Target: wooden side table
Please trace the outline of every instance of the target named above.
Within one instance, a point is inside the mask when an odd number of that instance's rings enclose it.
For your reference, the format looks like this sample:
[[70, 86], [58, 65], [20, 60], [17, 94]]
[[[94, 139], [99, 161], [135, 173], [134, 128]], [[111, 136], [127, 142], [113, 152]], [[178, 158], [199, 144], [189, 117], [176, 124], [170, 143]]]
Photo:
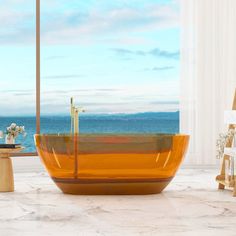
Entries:
[[11, 149], [5, 148], [0, 148], [0, 192], [13, 192], [14, 190], [14, 178], [13, 174], [12, 161], [10, 157], [11, 154], [21, 152], [24, 148], [25, 147], [20, 147], [18, 148]]

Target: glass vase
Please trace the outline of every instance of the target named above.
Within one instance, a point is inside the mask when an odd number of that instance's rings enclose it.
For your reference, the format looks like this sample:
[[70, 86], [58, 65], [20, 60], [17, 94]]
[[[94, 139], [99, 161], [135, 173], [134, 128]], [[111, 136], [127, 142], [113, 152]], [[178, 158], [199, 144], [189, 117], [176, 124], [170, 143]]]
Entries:
[[15, 138], [11, 135], [12, 136], [6, 135], [5, 139], [5, 143], [8, 144], [15, 144]]

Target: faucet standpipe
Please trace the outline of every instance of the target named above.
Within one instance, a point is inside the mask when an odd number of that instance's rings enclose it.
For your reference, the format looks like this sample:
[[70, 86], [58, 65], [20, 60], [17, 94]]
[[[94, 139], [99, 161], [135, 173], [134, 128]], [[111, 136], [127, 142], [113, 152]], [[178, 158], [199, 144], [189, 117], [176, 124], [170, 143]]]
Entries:
[[79, 113], [81, 112], [85, 112], [85, 110], [81, 108], [77, 107], [77, 109], [74, 105], [73, 98], [71, 98], [71, 134], [73, 133], [77, 135], [79, 134]]
[[85, 112], [85, 110], [81, 108], [75, 108], [74, 111], [74, 134], [79, 134], [79, 113], [81, 112]]

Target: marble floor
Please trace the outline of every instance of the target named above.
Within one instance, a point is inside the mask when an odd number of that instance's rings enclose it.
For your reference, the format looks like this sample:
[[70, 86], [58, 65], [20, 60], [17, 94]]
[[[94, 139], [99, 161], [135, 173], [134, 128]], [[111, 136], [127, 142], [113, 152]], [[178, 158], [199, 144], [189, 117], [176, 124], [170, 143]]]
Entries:
[[0, 193], [0, 236], [38, 236], [56, 235], [75, 236], [131, 236], [135, 235], [160, 236], [193, 236], [197, 235], [206, 236], [211, 235], [217, 236], [219, 235], [236, 236], [236, 198], [232, 198], [232, 192], [228, 191], [217, 191], [217, 185], [214, 180], [217, 170], [182, 169], [171, 183], [162, 194], [139, 196], [81, 196], [65, 195], [60, 192], [48, 177], [46, 173], [39, 173], [15, 174], [15, 193]]

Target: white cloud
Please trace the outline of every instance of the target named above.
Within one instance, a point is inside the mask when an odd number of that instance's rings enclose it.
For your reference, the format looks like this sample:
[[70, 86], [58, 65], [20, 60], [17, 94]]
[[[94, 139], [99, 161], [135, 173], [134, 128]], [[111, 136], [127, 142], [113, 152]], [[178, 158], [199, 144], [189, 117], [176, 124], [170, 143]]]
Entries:
[[[169, 84], [167, 80], [166, 82], [161, 82], [156, 86], [149, 85], [111, 88], [110, 87], [84, 88], [73, 90], [43, 90], [42, 92], [41, 99], [42, 113], [47, 114], [69, 114], [70, 97], [74, 97], [78, 106], [83, 106], [88, 113], [132, 113], [154, 111], [174, 111], [178, 110], [178, 103], [172, 101], [178, 101], [178, 94], [176, 94], [176, 87], [178, 82]], [[31, 90], [26, 90], [18, 91], [12, 90], [4, 93], [0, 93], [0, 102], [1, 112], [0, 116], [5, 115], [10, 115], [19, 114], [24, 115], [35, 114], [35, 93]]]
[[[90, 43], [96, 40], [102, 41], [105, 33], [107, 38], [117, 36], [117, 38], [124, 38], [125, 41], [129, 41], [130, 33], [135, 32], [135, 33], [155, 31], [162, 28], [177, 27], [179, 23], [178, 14], [175, 8], [157, 5], [149, 7], [145, 9], [132, 9], [126, 8], [118, 9], [114, 9], [107, 12], [95, 11], [90, 11], [84, 20], [84, 15], [77, 24], [72, 25], [68, 22], [68, 18], [80, 18], [77, 12], [71, 12], [70, 15], [64, 14], [58, 16], [60, 24], [55, 24], [53, 30], [45, 29], [42, 38], [43, 42], [54, 43]], [[124, 34], [128, 33], [128, 37]], [[142, 36], [141, 39], [135, 39], [138, 40], [142, 40]]]
[[[43, 9], [42, 20], [42, 39], [43, 43], [51, 44], [66, 43], [74, 44], [81, 43], [91, 43], [95, 41], [101, 42], [104, 40], [106, 43], [111, 37], [111, 40], [123, 41], [128, 42], [132, 39], [133, 42], [144, 40], [142, 36], [138, 37], [132, 37], [130, 33], [135, 32], [135, 33], [155, 31], [162, 28], [177, 27], [179, 23], [179, 13], [174, 2], [168, 5], [154, 4], [148, 4], [142, 9], [129, 6], [126, 4], [122, 7], [105, 10], [94, 9], [91, 7], [88, 12], [82, 12], [78, 10], [67, 10], [61, 11], [55, 10], [52, 15], [53, 7], [48, 10]], [[0, 31], [1, 36], [0, 43], [17, 43], [34, 42], [34, 28], [33, 30], [35, 12], [33, 7], [29, 10], [22, 11], [16, 8], [23, 4], [30, 4], [29, 0], [14, 1], [12, 0], [8, 2], [3, 0], [4, 6], [0, 11], [0, 29], [5, 29]]]

